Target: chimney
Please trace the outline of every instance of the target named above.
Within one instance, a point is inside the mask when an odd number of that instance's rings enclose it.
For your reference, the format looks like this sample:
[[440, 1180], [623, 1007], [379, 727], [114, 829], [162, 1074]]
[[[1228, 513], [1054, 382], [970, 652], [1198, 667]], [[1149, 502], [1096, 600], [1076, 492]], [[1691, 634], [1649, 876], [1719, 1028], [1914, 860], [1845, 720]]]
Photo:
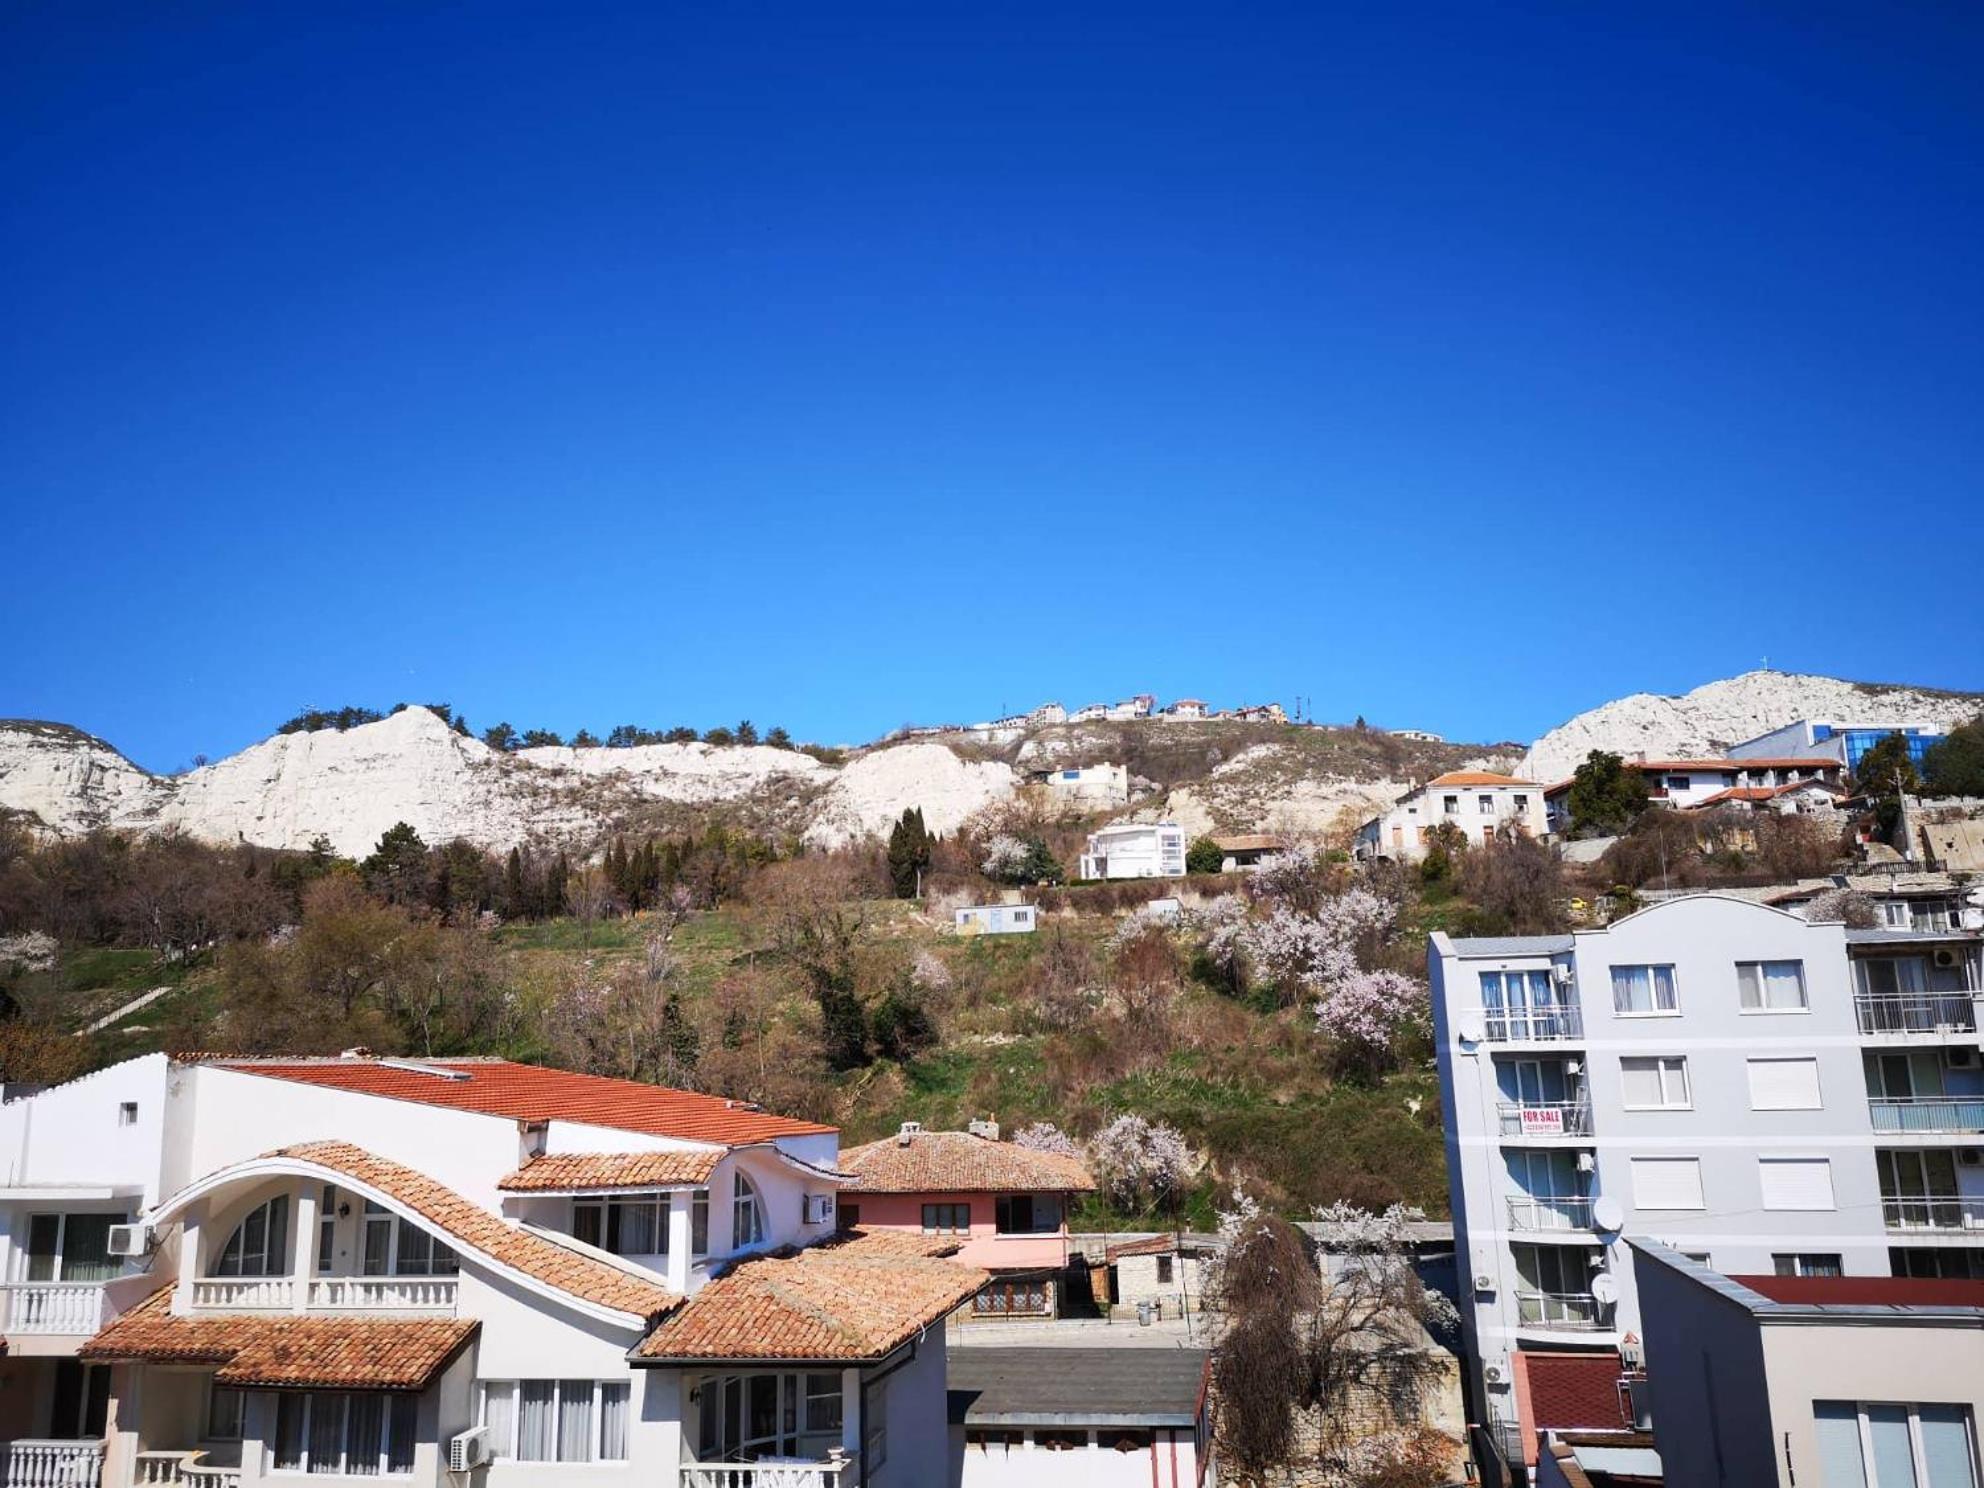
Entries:
[[914, 1137], [922, 1133], [922, 1126], [920, 1122], [914, 1121], [904, 1121], [900, 1125], [897, 1137], [897, 1145], [905, 1147], [909, 1146]]
[[971, 1135], [993, 1142], [1000, 1141], [1000, 1128], [995, 1119], [972, 1119], [968, 1124], [968, 1130]]

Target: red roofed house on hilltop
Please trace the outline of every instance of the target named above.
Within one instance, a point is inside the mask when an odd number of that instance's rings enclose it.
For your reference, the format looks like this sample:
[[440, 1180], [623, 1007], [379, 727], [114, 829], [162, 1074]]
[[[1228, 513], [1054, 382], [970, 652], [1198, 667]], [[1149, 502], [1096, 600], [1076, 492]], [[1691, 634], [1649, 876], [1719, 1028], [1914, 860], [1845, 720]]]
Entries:
[[838, 1132], [715, 1097], [486, 1059], [399, 1060], [355, 1054], [334, 1058], [141, 1057], [0, 1107], [0, 1259], [5, 1265], [0, 1437], [6, 1487], [118, 1488], [166, 1483], [235, 1488], [302, 1475], [486, 1488], [629, 1484], [682, 1488], [910, 1488], [946, 1475], [944, 1319], [988, 1279], [956, 1258], [959, 1238], [850, 1233], [841, 1228]]
[[905, 1123], [896, 1136], [845, 1151], [839, 1165], [855, 1180], [844, 1193], [844, 1212], [865, 1228], [956, 1240], [959, 1260], [992, 1273], [971, 1303], [974, 1317], [1055, 1316], [1071, 1253], [1066, 1208], [1073, 1195], [1094, 1191], [1094, 1181], [1078, 1160], [1001, 1141], [995, 1122], [973, 1122], [968, 1132], [924, 1131], [917, 1123]]
[[1388, 811], [1362, 824], [1353, 847], [1357, 858], [1416, 862], [1424, 857], [1433, 830], [1443, 825], [1454, 828], [1471, 845], [1494, 839], [1497, 834], [1512, 831], [1539, 838], [1549, 831], [1543, 788], [1535, 782], [1484, 771], [1458, 771], [1445, 773], [1400, 797]]

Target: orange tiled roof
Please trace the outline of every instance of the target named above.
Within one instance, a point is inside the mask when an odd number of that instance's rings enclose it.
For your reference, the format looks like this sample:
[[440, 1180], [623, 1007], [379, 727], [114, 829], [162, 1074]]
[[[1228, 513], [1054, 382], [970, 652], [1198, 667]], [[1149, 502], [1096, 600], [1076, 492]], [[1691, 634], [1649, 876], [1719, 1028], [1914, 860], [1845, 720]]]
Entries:
[[1255, 851], [1277, 851], [1285, 846], [1283, 839], [1272, 834], [1252, 834], [1216, 835], [1211, 839], [1217, 847], [1226, 852]]
[[564, 1120], [690, 1140], [730, 1145], [835, 1132], [831, 1126], [764, 1113], [744, 1103], [627, 1080], [580, 1074], [499, 1060], [469, 1058], [387, 1062], [378, 1058], [328, 1058], [226, 1059], [206, 1062], [235, 1071], [318, 1086], [529, 1121]]
[[838, 1159], [841, 1170], [858, 1176], [852, 1193], [1049, 1192], [1089, 1192], [1096, 1187], [1092, 1177], [1077, 1159], [957, 1132], [925, 1132], [914, 1134], [906, 1145], [894, 1137], [843, 1151]]
[[1843, 794], [1837, 787], [1816, 779], [1807, 779], [1785, 783], [1772, 787], [1733, 787], [1722, 790], [1695, 803], [1695, 810], [1720, 803], [1731, 801], [1765, 802], [1795, 791], [1817, 789], [1836, 796]]
[[477, 1331], [479, 1323], [472, 1319], [410, 1318], [175, 1316], [169, 1310], [172, 1286], [166, 1285], [103, 1329], [78, 1352], [82, 1360], [218, 1364], [214, 1378], [219, 1384], [256, 1388], [341, 1388], [422, 1391]]
[[794, 1360], [853, 1363], [882, 1359], [978, 1291], [989, 1279], [988, 1273], [943, 1257], [956, 1251], [957, 1241], [935, 1242], [920, 1236], [856, 1230], [809, 1248], [755, 1257], [739, 1262], [652, 1330], [629, 1356], [637, 1363], [691, 1360]]
[[537, 1156], [498, 1182], [498, 1189], [511, 1192], [562, 1192], [625, 1188], [651, 1188], [705, 1184], [725, 1154], [723, 1150], [556, 1154]]
[[1835, 771], [1840, 768], [1837, 761], [1823, 758], [1760, 758], [1704, 758], [1661, 760], [1625, 760], [1626, 767], [1644, 771], [1679, 770], [1735, 772], [1748, 770], [1796, 768]]
[[680, 1301], [675, 1293], [654, 1282], [510, 1224], [425, 1174], [347, 1143], [322, 1140], [279, 1149], [268, 1156], [291, 1157], [319, 1164], [388, 1194], [449, 1236], [458, 1248], [479, 1253], [550, 1286], [597, 1305], [649, 1320]]
[[1457, 771], [1440, 775], [1427, 783], [1429, 787], [1507, 786], [1511, 785], [1532, 786], [1537, 782], [1496, 773], [1484, 772]]

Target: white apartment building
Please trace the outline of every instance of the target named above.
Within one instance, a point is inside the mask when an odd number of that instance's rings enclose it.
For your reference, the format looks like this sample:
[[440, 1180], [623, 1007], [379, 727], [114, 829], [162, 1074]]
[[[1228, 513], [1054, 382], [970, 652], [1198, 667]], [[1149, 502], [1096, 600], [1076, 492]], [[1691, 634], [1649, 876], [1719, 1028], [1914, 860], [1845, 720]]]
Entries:
[[941, 1482], [946, 1460], [944, 1318], [987, 1279], [919, 1236], [836, 1233], [838, 1133], [723, 1099], [491, 1060], [342, 1058], [175, 1060], [152, 1054], [0, 1107], [0, 1265], [5, 1267], [0, 1446], [8, 1488], [179, 1483], [214, 1488], [289, 1481], [671, 1488], [832, 1488]]
[[1620, 1237], [1653, 1238], [1726, 1273], [1984, 1276], [1984, 1070], [1980, 1070], [1980, 937], [1972, 931], [1851, 930], [1732, 897], [1706, 894], [1670, 899], [1600, 929], [1549, 937], [1432, 938], [1429, 963], [1465, 1337], [1486, 1413], [1508, 1455], [1535, 1461], [1535, 1427], [1593, 1424], [1534, 1419], [1532, 1382], [1543, 1360], [1556, 1372], [1564, 1358], [1617, 1377], [1619, 1347], [1643, 1330], [1630, 1257]]
[[1493, 840], [1499, 832], [1514, 830], [1539, 838], [1549, 831], [1543, 787], [1531, 781], [1489, 772], [1456, 771], [1443, 774], [1398, 799], [1390, 810], [1360, 826], [1353, 852], [1361, 859], [1386, 858], [1413, 863], [1423, 858], [1433, 830], [1443, 824], [1454, 827], [1471, 844]]
[[1086, 850], [1080, 857], [1079, 876], [1084, 879], [1114, 879], [1185, 876], [1186, 870], [1186, 834], [1175, 822], [1153, 824], [1122, 824], [1105, 827], [1088, 836]]

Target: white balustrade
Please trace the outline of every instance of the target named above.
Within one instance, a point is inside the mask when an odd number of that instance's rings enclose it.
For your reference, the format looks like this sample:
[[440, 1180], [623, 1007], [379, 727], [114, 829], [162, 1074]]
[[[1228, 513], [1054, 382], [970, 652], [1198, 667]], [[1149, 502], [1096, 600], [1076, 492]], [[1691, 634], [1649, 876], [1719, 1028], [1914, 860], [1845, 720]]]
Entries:
[[101, 1283], [47, 1282], [19, 1282], [6, 1285], [6, 1333], [29, 1334], [92, 1335], [102, 1327], [104, 1290]]
[[852, 1460], [837, 1450], [828, 1461], [777, 1459], [743, 1463], [684, 1463], [680, 1468], [679, 1488], [839, 1488], [843, 1481], [853, 1482]]
[[193, 1307], [240, 1311], [287, 1310], [291, 1308], [294, 1295], [293, 1283], [289, 1277], [251, 1277], [247, 1278], [200, 1278], [193, 1281]]
[[187, 1467], [203, 1454], [198, 1450], [138, 1451], [134, 1461], [134, 1478], [137, 1485], [175, 1485], [187, 1482], [186, 1473]]
[[311, 1309], [452, 1312], [456, 1309], [459, 1286], [456, 1277], [373, 1276], [365, 1277], [322, 1277], [311, 1280], [307, 1302]]
[[99, 1440], [54, 1440], [22, 1439], [0, 1444], [0, 1454], [4, 1454], [4, 1488], [96, 1488], [100, 1481], [105, 1444]]

